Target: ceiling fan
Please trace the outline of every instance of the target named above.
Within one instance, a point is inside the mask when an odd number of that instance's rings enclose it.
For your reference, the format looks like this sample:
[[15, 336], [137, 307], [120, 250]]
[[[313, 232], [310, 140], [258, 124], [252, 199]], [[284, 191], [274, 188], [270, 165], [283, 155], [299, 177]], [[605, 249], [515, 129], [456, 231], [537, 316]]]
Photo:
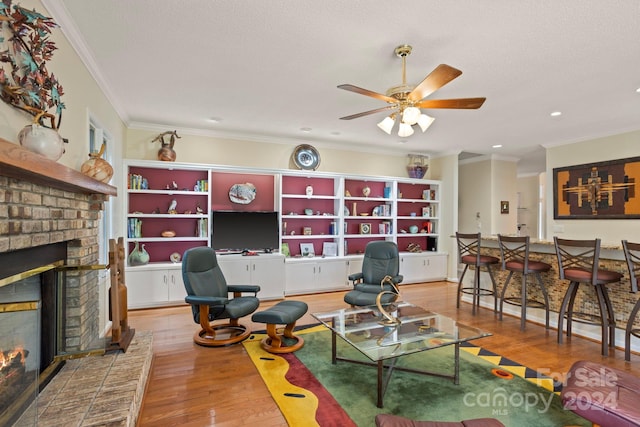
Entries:
[[413, 125], [418, 124], [424, 133], [435, 119], [421, 112], [420, 108], [431, 109], [479, 109], [487, 98], [467, 98], [435, 100], [425, 98], [462, 74], [462, 71], [445, 64], [440, 64], [416, 86], [406, 84], [406, 57], [411, 54], [412, 46], [408, 45], [401, 45], [395, 48], [396, 55], [402, 59], [402, 84], [388, 89], [385, 95], [349, 84], [344, 84], [337, 86], [338, 88], [368, 96], [387, 102], [388, 106], [339, 118], [343, 120], [349, 120], [385, 111], [394, 111], [377, 125], [384, 131], [390, 134], [397, 117], [401, 118], [398, 135], [402, 137], [410, 136], [413, 132]]

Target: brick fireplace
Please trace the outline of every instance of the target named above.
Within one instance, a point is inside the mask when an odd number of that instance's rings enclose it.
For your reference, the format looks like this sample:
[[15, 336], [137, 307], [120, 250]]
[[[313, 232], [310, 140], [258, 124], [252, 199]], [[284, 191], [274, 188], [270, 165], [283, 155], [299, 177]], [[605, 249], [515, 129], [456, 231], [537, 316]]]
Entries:
[[[117, 189], [110, 185], [99, 182], [65, 166], [24, 149], [18, 145], [0, 139], [0, 291], [0, 295], [12, 295], [11, 284], [22, 279], [26, 272], [32, 272], [45, 265], [80, 267], [98, 264], [99, 259], [98, 237], [100, 217], [104, 203], [110, 196], [117, 196]], [[59, 338], [51, 357], [57, 358], [104, 348], [104, 340], [100, 340], [99, 274], [97, 270], [86, 270], [78, 269], [55, 274], [56, 280], [43, 281], [41, 301], [43, 313], [47, 313], [46, 306], [54, 299], [57, 305], [47, 316], [54, 310], [61, 318], [56, 322], [50, 322], [45, 317], [41, 323], [46, 328], [49, 323], [57, 323], [59, 330], [55, 332]], [[0, 323], [0, 336], [14, 333], [12, 325]], [[46, 296], [53, 285], [63, 290], [47, 301]], [[58, 248], [53, 258], [48, 255], [50, 248]], [[50, 278], [54, 272], [42, 273]]]
[[[98, 236], [99, 221], [104, 202], [108, 197], [117, 195], [117, 188], [88, 177], [74, 170], [26, 150], [19, 146], [0, 139], [0, 257], [5, 253], [62, 242], [67, 242], [67, 266], [84, 266], [97, 264], [99, 259]], [[99, 335], [99, 318], [98, 271], [66, 271], [66, 299], [64, 303], [66, 310], [64, 351], [69, 352], [82, 351], [92, 346]], [[0, 280], [5, 275], [0, 272]]]

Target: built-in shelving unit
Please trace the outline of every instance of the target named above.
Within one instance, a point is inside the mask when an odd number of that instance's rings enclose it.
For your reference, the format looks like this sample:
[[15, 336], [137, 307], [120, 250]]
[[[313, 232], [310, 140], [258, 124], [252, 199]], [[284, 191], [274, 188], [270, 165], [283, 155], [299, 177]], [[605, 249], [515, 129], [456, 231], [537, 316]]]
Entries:
[[[397, 242], [401, 255], [401, 270], [406, 272], [406, 283], [444, 279], [446, 275], [446, 253], [438, 252], [440, 205], [440, 181], [405, 178], [357, 176], [302, 171], [284, 171], [133, 160], [125, 162], [128, 184], [126, 210], [127, 231], [126, 248], [129, 254], [136, 241], [150, 253], [149, 265], [127, 267], [137, 280], [132, 291], [132, 308], [182, 302], [184, 293], [178, 264], [172, 254], [180, 254], [194, 246], [212, 245], [213, 211], [274, 211], [278, 213], [279, 245], [275, 253], [245, 261], [240, 255], [220, 255], [219, 259], [225, 275], [234, 279], [243, 278], [251, 283], [266, 285], [263, 298], [279, 298], [288, 294], [309, 293], [349, 288], [347, 275], [359, 269], [366, 244], [377, 239]], [[240, 183], [250, 183], [256, 188], [255, 199], [245, 204], [230, 203], [230, 187]], [[153, 292], [144, 292], [147, 287], [153, 287]]]
[[126, 208], [127, 228], [126, 245], [129, 254], [137, 241], [150, 255], [150, 263], [170, 263], [172, 254], [177, 253], [181, 256], [186, 249], [196, 246], [205, 246], [209, 244], [209, 217], [210, 195], [209, 188], [210, 170], [183, 166], [171, 168], [161, 163], [157, 165], [139, 166], [132, 164], [127, 165], [127, 199]]

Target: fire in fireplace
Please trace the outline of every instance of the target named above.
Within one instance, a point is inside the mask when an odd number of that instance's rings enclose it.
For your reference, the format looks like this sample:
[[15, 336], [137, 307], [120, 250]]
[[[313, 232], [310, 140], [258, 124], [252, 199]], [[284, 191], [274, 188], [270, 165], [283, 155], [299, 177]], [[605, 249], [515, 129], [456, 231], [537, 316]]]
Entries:
[[[57, 290], [55, 266], [66, 262], [66, 244], [53, 244], [38, 249], [38, 257], [30, 256], [33, 247], [19, 252], [17, 259], [15, 253], [5, 253], [0, 255], [0, 269], [3, 277], [12, 271], [11, 275], [0, 278], [0, 425], [11, 425], [35, 399], [39, 388], [43, 380], [43, 372], [49, 372], [56, 355], [58, 338], [57, 317]], [[9, 258], [9, 266], [4, 258]]]
[[33, 375], [29, 375], [26, 371], [26, 365], [25, 360], [30, 352], [20, 347], [18, 347], [12, 350], [6, 351], [0, 350], [0, 413], [4, 413], [11, 404], [16, 400], [16, 396], [20, 396], [33, 382]]

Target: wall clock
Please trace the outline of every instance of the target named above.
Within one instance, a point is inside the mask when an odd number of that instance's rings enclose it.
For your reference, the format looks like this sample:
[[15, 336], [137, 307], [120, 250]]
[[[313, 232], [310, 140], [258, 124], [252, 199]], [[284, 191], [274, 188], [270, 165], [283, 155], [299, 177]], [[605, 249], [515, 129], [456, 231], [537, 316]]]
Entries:
[[316, 170], [320, 163], [320, 156], [316, 148], [310, 145], [306, 144], [301, 144], [294, 148], [294, 150], [292, 154], [292, 158], [295, 165], [297, 168], [305, 170]]

